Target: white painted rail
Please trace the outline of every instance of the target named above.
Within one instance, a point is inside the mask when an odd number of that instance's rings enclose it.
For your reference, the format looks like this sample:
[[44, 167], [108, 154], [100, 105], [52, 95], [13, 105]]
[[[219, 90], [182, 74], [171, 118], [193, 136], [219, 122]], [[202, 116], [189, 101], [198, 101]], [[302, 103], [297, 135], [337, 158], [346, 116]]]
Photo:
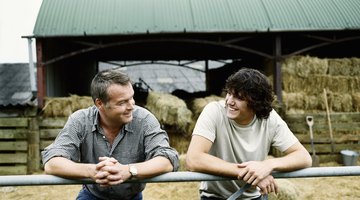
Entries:
[[[51, 185], [62, 185], [83, 184], [85, 183], [90, 184], [95, 183], [90, 179], [73, 179], [63, 178], [51, 175], [47, 175], [14, 175], [0, 176], [0, 186], [18, 186]], [[360, 176], [360, 166], [345, 166], [341, 167], [316, 167], [303, 169], [291, 172], [275, 172], [271, 174], [276, 178], [295, 178], [318, 177], [348, 176]], [[177, 172], [171, 172], [164, 174], [151, 178], [139, 180], [130, 180], [126, 182], [144, 182], [148, 183], [161, 182], [186, 182], [226, 180], [232, 180], [232, 178], [226, 177], [216, 176], [208, 174], [194, 172], [182, 171]]]

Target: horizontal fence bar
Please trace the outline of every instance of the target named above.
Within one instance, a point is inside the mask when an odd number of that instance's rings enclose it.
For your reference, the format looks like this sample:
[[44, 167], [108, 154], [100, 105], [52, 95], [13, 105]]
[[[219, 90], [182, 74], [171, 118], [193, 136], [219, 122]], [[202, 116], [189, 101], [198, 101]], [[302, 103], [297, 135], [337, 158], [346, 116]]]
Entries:
[[[0, 176], [0, 186], [18, 186], [51, 185], [62, 185], [85, 184], [92, 184], [95, 182], [90, 179], [71, 179], [63, 178], [51, 175], [47, 175], [16, 175]], [[295, 178], [318, 177], [347, 176], [360, 176], [360, 166], [345, 166], [341, 167], [318, 167], [308, 168], [290, 172], [273, 172], [272, 175], [276, 178]], [[171, 172], [167, 173], [151, 178], [139, 180], [129, 180], [125, 182], [141, 182], [145, 183], [164, 182], [183, 182], [206, 181], [213, 181], [234, 180], [234, 178], [217, 176], [196, 172], [181, 171], [177, 172]]]

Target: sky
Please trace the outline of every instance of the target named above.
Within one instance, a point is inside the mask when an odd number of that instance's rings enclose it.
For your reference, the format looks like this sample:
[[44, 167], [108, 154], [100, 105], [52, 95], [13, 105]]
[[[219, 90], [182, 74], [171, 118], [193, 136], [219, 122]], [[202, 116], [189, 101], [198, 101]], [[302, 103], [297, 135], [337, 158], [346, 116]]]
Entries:
[[[28, 41], [26, 38], [22, 38], [22, 36], [29, 36], [33, 35], [33, 29], [35, 25], [37, 15], [41, 5], [42, 0], [0, 0], [0, 63], [25, 63], [29, 62], [29, 56]], [[33, 61], [36, 62], [35, 40], [33, 39], [32, 45], [33, 53]]]

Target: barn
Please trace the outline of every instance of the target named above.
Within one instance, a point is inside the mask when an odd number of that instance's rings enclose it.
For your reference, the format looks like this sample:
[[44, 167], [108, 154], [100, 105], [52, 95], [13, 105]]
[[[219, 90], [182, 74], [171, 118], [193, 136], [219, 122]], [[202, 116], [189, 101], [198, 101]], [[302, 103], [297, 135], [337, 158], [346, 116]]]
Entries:
[[281, 64], [284, 59], [296, 55], [307, 55], [325, 58], [359, 57], [360, 39], [359, 31], [360, 25], [359, 2], [355, 0], [347, 0], [342, 2], [321, 0], [312, 2], [297, 0], [285, 0], [269, 1], [259, 0], [221, 1], [217, 0], [203, 1], [194, 0], [186, 1], [175, 0], [167, 1], [150, 0], [146, 1], [142, 0], [129, 1], [123, 0], [90, 0], [86, 1], [43, 0], [32, 35], [24, 37], [36, 40], [37, 95], [40, 108], [44, 105], [44, 97], [58, 97], [70, 94], [89, 95], [88, 86], [91, 79], [98, 70], [100, 62], [109, 63], [116, 61], [124, 61], [118, 66], [123, 67], [134, 62], [145, 62], [178, 61], [178, 65], [186, 67], [195, 62], [203, 61], [206, 86], [206, 90], [218, 92], [217, 85], [221, 85], [225, 77], [235, 69], [233, 65], [225, 63], [221, 73], [209, 71], [209, 61], [231, 60], [235, 67], [242, 66], [258, 68], [268, 74], [274, 74], [274, 89], [279, 101], [282, 101]]
[[[306, 115], [313, 115], [316, 119], [314, 127], [316, 149], [324, 162], [340, 159], [340, 150], [350, 148], [359, 151], [360, 129], [360, 2], [356, 0], [332, 1], [322, 0], [315, 1], [287, 0], [266, 1], [262, 0], [191, 0], [187, 1], [175, 0], [94, 0], [78, 1], [56, 0], [43, 0], [32, 35], [23, 37], [36, 43], [36, 61], [30, 61], [30, 67], [34, 66], [36, 85], [35, 92], [27, 89], [27, 93], [19, 93], [13, 97], [22, 97], [21, 106], [36, 106], [40, 112], [36, 115], [23, 113], [16, 115], [6, 114], [7, 118], [0, 118], [0, 140], [1, 174], [21, 174], [34, 172], [41, 168], [39, 153], [46, 145], [50, 144], [64, 124], [66, 118], [46, 118], [42, 116], [46, 98], [76, 98], [89, 95], [89, 85], [93, 76], [105, 66], [116, 67], [131, 73], [154, 72], [152, 65], [166, 65], [166, 68], [159, 68], [156, 77], [164, 76], [168, 79], [158, 79], [166, 86], [170, 86], [170, 78], [178, 81], [179, 68], [196, 72], [197, 73], [184, 72], [185, 82], [198, 84], [203, 81], [204, 86], [200, 89], [193, 87], [184, 88], [185, 93], [202, 92], [219, 95], [226, 77], [240, 67], [252, 67], [262, 71], [273, 80], [274, 91], [279, 105], [285, 107], [284, 118], [301, 142], [311, 151], [307, 125], [305, 119]], [[328, 89], [334, 139], [330, 141], [327, 116], [322, 94], [324, 88]], [[5, 99], [2, 108], [13, 106], [13, 100]], [[179, 134], [169, 138], [180, 142]], [[334, 150], [330, 145], [334, 140], [336, 145]], [[168, 92], [173, 92], [176, 87], [168, 88]], [[145, 76], [135, 78], [144, 80]], [[76, 99], [77, 103], [83, 99]]]

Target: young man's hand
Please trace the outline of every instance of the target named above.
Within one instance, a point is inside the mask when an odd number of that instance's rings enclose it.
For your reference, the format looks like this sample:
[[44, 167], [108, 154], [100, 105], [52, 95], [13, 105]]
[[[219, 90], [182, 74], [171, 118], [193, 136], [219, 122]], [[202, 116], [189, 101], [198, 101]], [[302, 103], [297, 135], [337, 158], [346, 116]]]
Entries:
[[241, 179], [248, 183], [253, 185], [254, 186], [255, 186], [261, 181], [269, 175], [271, 174], [272, 170], [272, 169], [268, 164], [263, 161], [248, 161], [250, 162], [246, 162], [239, 164], [238, 163], [238, 167], [242, 169], [239, 174], [237, 179]]
[[258, 183], [257, 185], [260, 189], [261, 194], [268, 194], [272, 192], [278, 193], [278, 187], [275, 181], [275, 180], [272, 175], [269, 175]]

